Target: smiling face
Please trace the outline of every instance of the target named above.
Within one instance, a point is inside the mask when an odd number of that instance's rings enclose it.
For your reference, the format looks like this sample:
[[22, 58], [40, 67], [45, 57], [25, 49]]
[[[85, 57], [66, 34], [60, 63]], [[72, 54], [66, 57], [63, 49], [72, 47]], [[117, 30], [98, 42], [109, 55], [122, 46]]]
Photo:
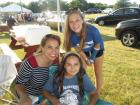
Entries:
[[74, 13], [70, 15], [69, 18], [68, 23], [69, 21], [69, 26], [71, 30], [77, 33], [80, 33], [82, 29], [83, 21], [83, 20], [79, 14], [78, 13]]
[[78, 73], [80, 69], [80, 64], [79, 59], [75, 56], [69, 56], [66, 61], [64, 66], [66, 70], [66, 74], [65, 72], [66, 77], [72, 78], [70, 77], [72, 77]]
[[42, 53], [46, 59], [51, 60], [49, 61], [54, 61], [59, 55], [59, 46], [60, 46], [58, 41], [54, 39], [51, 39], [51, 38], [47, 40], [44, 46], [41, 47], [42, 51]]

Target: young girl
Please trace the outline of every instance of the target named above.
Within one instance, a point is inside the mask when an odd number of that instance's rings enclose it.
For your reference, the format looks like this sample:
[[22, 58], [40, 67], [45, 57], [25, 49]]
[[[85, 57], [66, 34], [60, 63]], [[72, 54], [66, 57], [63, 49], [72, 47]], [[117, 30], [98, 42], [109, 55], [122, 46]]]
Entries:
[[89, 101], [88, 105], [95, 105], [96, 101], [98, 97], [98, 93], [94, 91], [96, 90], [94, 86], [87, 75], [86, 75], [85, 71], [83, 67], [83, 65], [79, 55], [75, 53], [71, 52], [69, 52], [62, 58], [61, 67], [60, 65], [60, 70], [45, 84], [44, 89], [44, 97], [48, 99], [53, 105], [85, 105], [83, 102], [84, 98], [84, 94], [85, 92], [89, 94], [90, 95], [89, 100]]
[[104, 46], [103, 41], [99, 32], [97, 28], [92, 25], [86, 24], [86, 21], [85, 23], [84, 18], [79, 9], [74, 9], [67, 12], [67, 17], [65, 25], [64, 42], [64, 47], [65, 51], [69, 51], [72, 49], [70, 48], [75, 48], [75, 49], [80, 55], [82, 59], [84, 67], [86, 68], [86, 66], [92, 64], [93, 70], [95, 71], [96, 83], [97, 92], [100, 93], [103, 82], [102, 71], [103, 58]]

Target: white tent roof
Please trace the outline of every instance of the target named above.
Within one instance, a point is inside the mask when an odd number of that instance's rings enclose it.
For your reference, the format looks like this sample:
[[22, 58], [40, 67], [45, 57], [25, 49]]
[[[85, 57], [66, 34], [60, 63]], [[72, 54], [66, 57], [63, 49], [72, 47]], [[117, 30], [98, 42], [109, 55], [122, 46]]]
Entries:
[[0, 8], [0, 12], [1, 12], [2, 8], [1, 6]]
[[30, 13], [33, 11], [30, 10], [15, 4], [12, 4], [8, 6], [2, 8], [1, 12], [17, 12], [15, 13], [19, 12], [23, 12]]

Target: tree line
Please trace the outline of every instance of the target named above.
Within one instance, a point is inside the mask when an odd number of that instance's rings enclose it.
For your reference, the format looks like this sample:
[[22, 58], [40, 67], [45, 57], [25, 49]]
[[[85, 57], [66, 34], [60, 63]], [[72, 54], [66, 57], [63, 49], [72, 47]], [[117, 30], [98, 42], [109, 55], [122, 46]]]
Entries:
[[[59, 0], [60, 2], [61, 11], [67, 11], [68, 9], [75, 8], [79, 8], [83, 11], [85, 11], [89, 8], [98, 8], [102, 10], [106, 8], [112, 8], [116, 9], [120, 8], [133, 6], [134, 7], [138, 6], [138, 4], [136, 4], [136, 2], [131, 3], [130, 0], [118, 0], [114, 5], [110, 5], [99, 3], [89, 3], [85, 0], [73, 0], [70, 2], [69, 3], [62, 0]], [[37, 13], [48, 10], [52, 11], [56, 11], [57, 9], [57, 0], [39, 0], [35, 2], [31, 2], [27, 5], [26, 5], [23, 3], [17, 3], [17, 4], [29, 9], [33, 11], [31, 12]], [[12, 3], [13, 2], [8, 2], [0, 5], [2, 7], [3, 7], [8, 5]]]

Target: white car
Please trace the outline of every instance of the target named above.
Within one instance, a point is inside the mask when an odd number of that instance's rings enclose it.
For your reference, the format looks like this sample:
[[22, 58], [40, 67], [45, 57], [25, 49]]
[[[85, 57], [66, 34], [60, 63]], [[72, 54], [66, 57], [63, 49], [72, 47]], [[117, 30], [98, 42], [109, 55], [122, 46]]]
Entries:
[[102, 13], [108, 14], [112, 12], [114, 10], [111, 8], [107, 8], [103, 10], [102, 9]]

